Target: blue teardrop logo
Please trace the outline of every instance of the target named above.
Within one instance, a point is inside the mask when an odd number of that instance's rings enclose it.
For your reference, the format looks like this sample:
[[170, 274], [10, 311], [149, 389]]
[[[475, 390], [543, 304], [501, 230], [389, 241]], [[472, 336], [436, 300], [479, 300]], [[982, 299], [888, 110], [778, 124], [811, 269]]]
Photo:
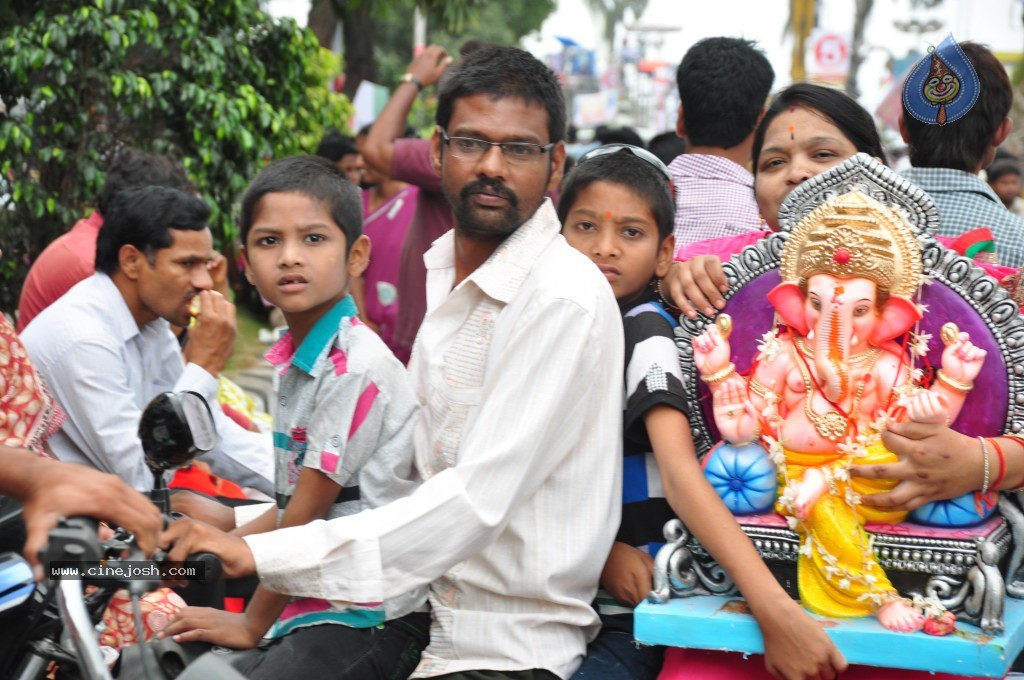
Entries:
[[979, 96], [980, 84], [975, 69], [950, 33], [937, 47], [929, 49], [930, 54], [922, 59], [914, 68], [904, 83], [903, 96], [905, 110], [918, 120], [926, 123], [943, 125], [961, 118], [974, 106]]

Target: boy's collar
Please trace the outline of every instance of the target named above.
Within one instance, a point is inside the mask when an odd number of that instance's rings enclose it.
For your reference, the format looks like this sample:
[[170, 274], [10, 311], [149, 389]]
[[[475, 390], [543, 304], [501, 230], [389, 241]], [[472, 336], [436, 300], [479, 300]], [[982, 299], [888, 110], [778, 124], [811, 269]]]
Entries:
[[314, 367], [319, 356], [336, 335], [342, 319], [357, 316], [358, 310], [352, 297], [348, 295], [337, 303], [316, 322], [299, 347], [295, 348], [291, 332], [287, 333], [270, 348], [265, 356], [270, 363], [277, 367], [289, 361], [294, 365], [308, 374], [312, 375]]

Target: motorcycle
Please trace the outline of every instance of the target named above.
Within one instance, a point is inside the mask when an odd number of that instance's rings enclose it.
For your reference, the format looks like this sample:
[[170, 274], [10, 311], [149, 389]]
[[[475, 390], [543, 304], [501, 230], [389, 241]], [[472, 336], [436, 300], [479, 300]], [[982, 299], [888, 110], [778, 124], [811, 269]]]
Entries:
[[[61, 577], [48, 567], [48, 579], [36, 584], [27, 561], [15, 552], [0, 553], [0, 626], [9, 631], [15, 621], [20, 632], [7, 641], [7, 654], [0, 653], [0, 677], [22, 680], [38, 680], [46, 676], [53, 662], [59, 665], [61, 678], [81, 678], [85, 680], [113, 680], [114, 676], [108, 668], [96, 635], [105, 610], [115, 592], [123, 587], [130, 595], [137, 640], [144, 641], [140, 597], [161, 586], [159, 579], [143, 580], [119, 576], [96, 578]], [[193, 392], [158, 394], [143, 411], [139, 429], [147, 464], [155, 476], [151, 498], [169, 522], [172, 518], [165, 473], [184, 465], [216, 445], [217, 435], [212, 413], [203, 396]], [[116, 665], [116, 678], [128, 680], [194, 680], [205, 679], [240, 680], [244, 677], [201, 645], [181, 645], [168, 638], [124, 647]], [[149, 562], [134, 543], [133, 537], [118, 529], [112, 538], [100, 541], [97, 521], [87, 518], [64, 519], [50, 532], [48, 545], [41, 556], [43, 565], [101, 563], [106, 574], [127, 574], [138, 561], [162, 565], [166, 556], [159, 553]], [[205, 572], [201, 580], [192, 582], [190, 602], [207, 606], [223, 605], [223, 593], [219, 560], [211, 554], [190, 555], [186, 563]], [[20, 514], [5, 506], [0, 513], [0, 534], [19, 535], [10, 525], [21, 522]], [[83, 586], [97, 586], [88, 595]]]

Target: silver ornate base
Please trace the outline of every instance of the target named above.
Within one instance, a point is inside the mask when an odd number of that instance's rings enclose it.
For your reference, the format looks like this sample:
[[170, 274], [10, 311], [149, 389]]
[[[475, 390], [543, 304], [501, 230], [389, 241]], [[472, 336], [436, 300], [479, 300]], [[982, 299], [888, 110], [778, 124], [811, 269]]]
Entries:
[[[935, 597], [961, 620], [974, 623], [991, 635], [1003, 632], [1003, 606], [1005, 596], [1020, 598], [1024, 593], [1024, 574], [1020, 573], [1024, 547], [1024, 514], [1019, 493], [1004, 494], [998, 506], [1003, 519], [984, 536], [971, 539], [941, 539], [918, 536], [875, 534], [873, 544], [876, 557], [899, 592], [905, 596]], [[676, 518], [664, 526], [666, 544], [655, 557], [654, 588], [647, 598], [650, 603], [663, 603], [671, 597], [685, 597], [697, 595], [738, 595], [739, 591], [730, 577], [691, 535], [683, 523]], [[739, 517], [743, 529], [784, 587], [796, 598], [796, 563], [799, 546], [798, 534], [788, 529], [742, 523]]]

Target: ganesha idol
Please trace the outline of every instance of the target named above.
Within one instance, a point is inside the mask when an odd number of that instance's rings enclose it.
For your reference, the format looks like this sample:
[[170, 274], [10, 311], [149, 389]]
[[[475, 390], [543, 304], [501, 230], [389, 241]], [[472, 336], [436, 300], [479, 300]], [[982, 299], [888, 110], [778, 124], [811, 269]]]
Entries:
[[923, 315], [917, 299], [922, 283], [921, 247], [901, 215], [868, 195], [855, 191], [830, 198], [800, 220], [782, 248], [780, 263], [781, 282], [767, 295], [780, 324], [766, 334], [746, 378], [739, 375], [730, 359], [732, 351], [727, 337], [732, 321], [724, 315], [693, 342], [695, 364], [712, 394], [714, 420], [724, 441], [740, 445], [760, 438], [778, 468], [780, 492], [775, 506], [801, 538], [796, 579], [801, 600], [809, 610], [826, 617], [845, 618], [873, 615], [889, 630], [914, 632], [925, 622], [921, 612], [897, 592], [874, 556], [863, 523], [901, 523], [906, 514], [859, 504], [860, 495], [890, 489], [893, 482], [850, 478], [850, 465], [896, 462], [897, 457], [885, 448], [879, 435], [888, 423], [907, 419], [927, 423], [950, 423], [957, 418], [987, 355], [951, 322], [943, 328], [942, 362], [929, 386], [915, 360], [921, 344], [915, 331]]
[[[881, 434], [891, 422], [942, 423], [971, 438], [1024, 433], [1024, 316], [1005, 290], [973, 262], [938, 242], [939, 213], [929, 195], [866, 154], [858, 154], [794, 188], [778, 210], [781, 230], [748, 247], [722, 265], [729, 285], [725, 307], [717, 317], [680, 318], [676, 336], [691, 435], [708, 479], [783, 589], [824, 620], [827, 632], [851, 664], [1003, 678], [1024, 643], [1024, 492], [976, 493], [919, 507], [908, 515], [863, 504], [862, 497], [893, 488], [893, 481], [851, 477], [850, 467], [896, 461]], [[665, 544], [656, 551], [652, 593], [635, 611], [634, 637], [645, 644], [747, 653], [763, 653], [763, 638], [734, 581], [678, 518], [664, 525]], [[978, 449], [944, 452], [978, 460]]]

